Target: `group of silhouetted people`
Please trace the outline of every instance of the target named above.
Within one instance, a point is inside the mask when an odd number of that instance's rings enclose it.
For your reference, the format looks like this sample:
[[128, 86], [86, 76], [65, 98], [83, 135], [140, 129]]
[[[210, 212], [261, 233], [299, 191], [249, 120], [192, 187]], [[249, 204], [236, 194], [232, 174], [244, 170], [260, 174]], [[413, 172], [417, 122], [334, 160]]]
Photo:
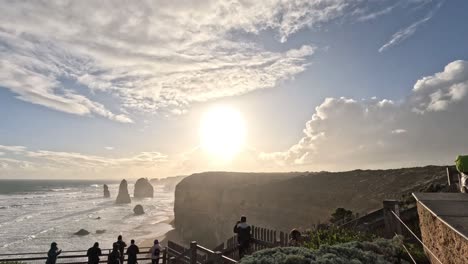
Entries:
[[[140, 253], [139, 247], [135, 244], [135, 240], [131, 240], [129, 248], [123, 240], [120, 234], [117, 241], [113, 243], [112, 251], [107, 255], [107, 264], [124, 264], [125, 254], [127, 254], [127, 264], [136, 264], [138, 259], [137, 255]], [[87, 250], [88, 264], [98, 264], [102, 255], [103, 255], [98, 242], [95, 242], [93, 246]], [[50, 249], [47, 254], [47, 259], [46, 264], [55, 264], [58, 257], [63, 250], [58, 249], [57, 243], [53, 242]], [[159, 263], [160, 254], [162, 249], [160, 245], [158, 240], [154, 240], [154, 244], [149, 251], [151, 258], [152, 264], [156, 264]], [[125, 247], [127, 249], [125, 253]]]

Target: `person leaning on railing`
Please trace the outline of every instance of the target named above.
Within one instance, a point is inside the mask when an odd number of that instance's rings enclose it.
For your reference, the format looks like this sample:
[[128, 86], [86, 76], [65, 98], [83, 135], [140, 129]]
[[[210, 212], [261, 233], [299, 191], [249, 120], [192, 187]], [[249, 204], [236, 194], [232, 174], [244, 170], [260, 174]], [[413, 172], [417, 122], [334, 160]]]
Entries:
[[157, 264], [159, 263], [160, 253], [162, 248], [161, 247], [159, 244], [159, 242], [156, 238], [156, 240], [154, 240], [154, 244], [149, 251], [151, 255], [151, 258], [152, 264]]
[[132, 239], [131, 241], [131, 245], [127, 248], [128, 261], [126, 262], [129, 264], [136, 264], [137, 262], [137, 254], [139, 254], [139, 248], [136, 244], [135, 246], [135, 240]]
[[300, 231], [296, 229], [292, 229], [290, 233], [290, 238], [288, 242], [288, 245], [294, 247], [300, 246], [302, 242], [302, 236]]
[[98, 264], [100, 260], [99, 256], [103, 255], [102, 254], [101, 250], [99, 247], [99, 243], [97, 242], [95, 242], [93, 246], [94, 247], [89, 248], [87, 252], [88, 260], [88, 264]]
[[60, 248], [59, 250], [56, 242], [52, 242], [51, 245], [51, 247], [47, 254], [47, 257], [46, 264], [55, 264], [58, 256], [61, 254], [62, 250]]
[[121, 264], [120, 256], [119, 245], [117, 243], [113, 243], [113, 248], [111, 252], [109, 253], [107, 261], [108, 264]]

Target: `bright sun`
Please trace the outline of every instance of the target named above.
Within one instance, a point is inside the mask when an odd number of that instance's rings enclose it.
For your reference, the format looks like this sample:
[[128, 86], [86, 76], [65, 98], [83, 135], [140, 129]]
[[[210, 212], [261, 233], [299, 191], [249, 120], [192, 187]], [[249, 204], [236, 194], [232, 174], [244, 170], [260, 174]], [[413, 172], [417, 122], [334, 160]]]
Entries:
[[202, 118], [200, 128], [200, 141], [202, 149], [214, 157], [224, 160], [231, 160], [235, 155], [241, 151], [244, 146], [244, 143], [246, 135], [246, 130], [245, 123], [239, 111], [235, 109], [225, 106], [218, 106], [207, 111]]

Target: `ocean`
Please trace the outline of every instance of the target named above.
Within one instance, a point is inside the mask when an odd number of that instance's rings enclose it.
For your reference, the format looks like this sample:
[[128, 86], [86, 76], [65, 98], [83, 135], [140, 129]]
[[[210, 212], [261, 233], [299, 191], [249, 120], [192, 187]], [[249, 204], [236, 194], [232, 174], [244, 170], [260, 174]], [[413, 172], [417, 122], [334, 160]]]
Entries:
[[[55, 241], [64, 250], [76, 250], [87, 249], [92, 246], [94, 242], [99, 242], [101, 248], [110, 248], [116, 240], [118, 235], [122, 235], [125, 241], [136, 240], [137, 244], [141, 241], [160, 237], [172, 229], [168, 221], [173, 218], [173, 211], [174, 195], [173, 191], [166, 191], [163, 186], [155, 186], [154, 198], [132, 199], [132, 204], [122, 205], [116, 205], [115, 201], [118, 191], [119, 182], [88, 181], [44, 180], [0, 180], [0, 253], [33, 252], [44, 252], [48, 250], [51, 242]], [[133, 214], [133, 209], [136, 204], [142, 204], [146, 214], [137, 216]], [[103, 183], [108, 184], [112, 198], [103, 198]], [[84, 236], [74, 235], [79, 229], [87, 229], [91, 234]], [[133, 191], [133, 182], [129, 182], [129, 191], [132, 197]], [[97, 234], [96, 230], [106, 230], [101, 234]]]

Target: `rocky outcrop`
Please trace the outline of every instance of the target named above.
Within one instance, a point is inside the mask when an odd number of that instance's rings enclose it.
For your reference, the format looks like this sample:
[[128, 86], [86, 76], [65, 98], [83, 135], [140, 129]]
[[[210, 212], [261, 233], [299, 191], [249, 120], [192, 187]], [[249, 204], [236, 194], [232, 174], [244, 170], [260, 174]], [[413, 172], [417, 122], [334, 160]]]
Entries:
[[110, 198], [110, 194], [108, 186], [105, 184], [104, 183], [103, 190], [103, 194], [104, 198]]
[[121, 181], [119, 188], [118, 197], [117, 195], [116, 202], [118, 204], [122, 204], [131, 203], [131, 199], [128, 190], [128, 185], [126, 180], [125, 179]]
[[134, 189], [134, 198], [148, 198], [148, 197], [152, 198], [154, 193], [154, 191], [153, 187], [149, 181], [147, 180], [149, 179], [141, 178], [136, 181]]
[[141, 215], [145, 213], [142, 205], [139, 204], [135, 206], [133, 210], [135, 215]]
[[74, 233], [74, 235], [83, 236], [90, 234], [90, 232], [84, 229], [80, 229], [78, 232]]
[[191, 175], [180, 182], [176, 187], [174, 208], [175, 218], [175, 227], [180, 236], [186, 241], [196, 240], [202, 244], [209, 246], [215, 246], [232, 235], [232, 228], [241, 215], [246, 215], [250, 224], [284, 231], [288, 231], [294, 228], [306, 229], [315, 223], [327, 221], [334, 210], [339, 207], [347, 208], [360, 214], [381, 208], [383, 199], [399, 199], [403, 193], [411, 192], [430, 182], [438, 181], [443, 182], [446, 177], [445, 167], [427, 166], [429, 167], [388, 170], [361, 170], [333, 173], [329, 172], [311, 173], [244, 173], [210, 172]]

